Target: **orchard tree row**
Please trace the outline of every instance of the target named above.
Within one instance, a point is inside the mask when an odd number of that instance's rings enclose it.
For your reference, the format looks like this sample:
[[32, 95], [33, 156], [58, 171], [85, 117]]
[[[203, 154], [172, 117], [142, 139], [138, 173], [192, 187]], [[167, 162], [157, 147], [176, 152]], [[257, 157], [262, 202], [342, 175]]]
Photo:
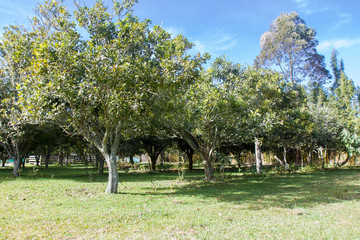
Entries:
[[[36, 17], [32, 18], [30, 27], [10, 26], [5, 29], [0, 42], [1, 111], [0, 128], [0, 144], [10, 158], [14, 159], [14, 175], [18, 174], [20, 159], [26, 155], [33, 144], [42, 149], [54, 147], [47, 141], [40, 142], [41, 135], [54, 135], [58, 145], [65, 147], [73, 144], [68, 136], [80, 136], [104, 158], [109, 170], [109, 176], [106, 192], [117, 193], [119, 177], [117, 170], [116, 158], [124, 142], [135, 145], [148, 139], [178, 139], [187, 150], [201, 156], [206, 180], [214, 180], [213, 158], [217, 151], [236, 155], [252, 147], [256, 157], [256, 169], [259, 174], [262, 166], [261, 151], [271, 152], [279, 163], [289, 168], [288, 152], [317, 153], [322, 162], [329, 150], [349, 156], [341, 165], [359, 152], [359, 96], [352, 80], [346, 76], [343, 61], [338, 61], [338, 53], [334, 50], [331, 61], [331, 73], [325, 68], [325, 58], [316, 52], [315, 30], [311, 28], [295, 13], [280, 15], [261, 38], [261, 52], [256, 58], [253, 66], [242, 66], [223, 57], [215, 59], [207, 70], [204, 65], [211, 57], [207, 54], [190, 55], [188, 51], [194, 46], [183, 35], [173, 36], [159, 26], [152, 26], [150, 20], [141, 20], [134, 15], [132, 10], [135, 0], [116, 2], [109, 8], [101, 0], [91, 7], [78, 4], [74, 12], [70, 13], [62, 1], [52, 0], [36, 7]], [[148, 152], [156, 159], [158, 154], [151, 143]]]

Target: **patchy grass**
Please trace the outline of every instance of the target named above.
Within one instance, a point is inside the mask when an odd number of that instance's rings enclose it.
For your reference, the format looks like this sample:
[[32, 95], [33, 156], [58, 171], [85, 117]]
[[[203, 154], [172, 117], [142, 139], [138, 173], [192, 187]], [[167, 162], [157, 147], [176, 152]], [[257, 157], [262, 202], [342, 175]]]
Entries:
[[360, 239], [360, 169], [333, 170], [308, 173], [267, 173], [261, 176], [255, 176], [251, 174], [227, 173], [224, 180], [213, 182], [203, 182], [203, 171], [187, 171], [181, 178], [177, 172], [144, 173], [124, 172], [120, 173], [119, 194], [109, 195], [104, 193], [107, 177], [98, 175], [94, 169], [82, 167], [52, 167], [48, 169], [27, 167], [23, 172], [21, 177], [16, 179], [11, 176], [11, 169], [0, 169], [0, 239]]

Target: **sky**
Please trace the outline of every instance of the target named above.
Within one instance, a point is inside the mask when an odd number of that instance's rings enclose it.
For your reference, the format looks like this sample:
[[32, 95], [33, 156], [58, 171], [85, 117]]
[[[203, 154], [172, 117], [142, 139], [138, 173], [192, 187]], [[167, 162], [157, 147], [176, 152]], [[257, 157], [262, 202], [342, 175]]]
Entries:
[[[192, 53], [198, 52], [203, 53], [207, 52], [211, 54], [212, 58], [210, 62], [217, 57], [225, 55], [229, 60], [245, 65], [252, 65], [255, 58], [260, 52], [259, 44], [261, 35], [268, 30], [272, 21], [282, 13], [297, 12], [301, 18], [305, 20], [306, 24], [317, 31], [316, 39], [320, 42], [317, 49], [320, 54], [324, 55], [329, 71], [331, 52], [334, 47], [339, 53], [338, 58], [343, 59], [346, 73], [348, 77], [355, 81], [355, 85], [360, 85], [360, 1], [354, 0], [251, 0], [139, 0], [134, 9], [134, 14], [141, 19], [150, 19], [153, 25], [160, 25], [173, 35], [182, 34], [190, 41], [195, 44]], [[33, 9], [39, 1], [35, 0], [0, 0], [0, 28], [13, 24], [29, 25], [29, 20], [34, 14]], [[96, 0], [81, 0], [90, 7]], [[65, 0], [65, 4], [72, 10], [72, 0]], [[104, 0], [111, 4], [112, 0]]]

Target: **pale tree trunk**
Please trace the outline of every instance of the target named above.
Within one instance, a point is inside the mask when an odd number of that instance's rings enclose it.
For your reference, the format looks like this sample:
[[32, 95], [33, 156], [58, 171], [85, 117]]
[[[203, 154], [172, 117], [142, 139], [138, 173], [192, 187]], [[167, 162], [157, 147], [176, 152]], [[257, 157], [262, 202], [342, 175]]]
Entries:
[[345, 165], [349, 162], [350, 158], [350, 154], [347, 153], [347, 155], [346, 159], [342, 162], [340, 163], [339, 161], [338, 166], [340, 167]]
[[[120, 134], [117, 130], [115, 133], [111, 133], [107, 130], [104, 137], [101, 145], [96, 145], [104, 157], [105, 160], [107, 164], [109, 173], [108, 178], [108, 182], [107, 187], [105, 191], [107, 193], [117, 193], [118, 187], [119, 178], [116, 159], [117, 153], [119, 147], [120, 141]], [[110, 143], [109, 145], [109, 141], [111, 141]]]
[[117, 167], [116, 158], [116, 154], [110, 154], [106, 156], [104, 156], [107, 164], [108, 166], [109, 173], [108, 178], [108, 182], [107, 187], [105, 191], [107, 193], [117, 193], [119, 177]]
[[261, 148], [261, 144], [258, 138], [255, 138], [254, 140], [255, 146], [255, 150], [256, 166], [256, 172], [257, 174], [261, 174], [262, 166]]
[[287, 147], [285, 146], [282, 148], [284, 149], [283, 154], [283, 160], [285, 168], [285, 170], [290, 170], [290, 168], [287, 162]]
[[321, 160], [321, 168], [324, 169], [325, 167], [325, 162], [326, 154], [327, 152], [325, 147], [325, 149], [322, 147], [321, 147], [317, 149], [319, 159]]
[[275, 155], [274, 154], [274, 158], [282, 165], [280, 166], [284, 166], [285, 168], [285, 170], [290, 170], [290, 168], [287, 162], [286, 161], [286, 157], [283, 161], [281, 160]]
[[205, 157], [203, 161], [204, 168], [205, 174], [205, 180], [207, 181], [211, 181], [215, 180], [214, 169], [212, 165], [211, 160], [210, 161], [209, 157]]
[[202, 157], [203, 158], [203, 162], [205, 174], [205, 180], [207, 181], [211, 181], [215, 180], [214, 169], [212, 165], [212, 157], [213, 149], [208, 146], [204, 146], [206, 147], [202, 147], [199, 149]]

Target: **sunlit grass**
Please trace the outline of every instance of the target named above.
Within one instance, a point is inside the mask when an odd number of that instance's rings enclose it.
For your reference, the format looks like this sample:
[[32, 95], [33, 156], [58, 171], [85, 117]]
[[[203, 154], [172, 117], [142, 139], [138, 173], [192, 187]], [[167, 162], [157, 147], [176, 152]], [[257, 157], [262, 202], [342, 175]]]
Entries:
[[119, 194], [109, 195], [104, 193], [107, 177], [98, 175], [92, 168], [60, 167], [52, 167], [48, 169], [38, 169], [28, 168], [23, 171], [21, 178], [15, 179], [11, 176], [11, 169], [0, 169], [0, 239], [185, 239], [340, 239], [360, 239], [360, 173], [359, 169], [335, 170], [321, 172], [280, 174], [272, 173], [256, 176], [251, 174], [229, 173], [225, 175], [225, 179], [214, 182], [203, 182], [203, 171], [186, 172], [182, 182], [178, 172], [140, 173], [120, 173]]

